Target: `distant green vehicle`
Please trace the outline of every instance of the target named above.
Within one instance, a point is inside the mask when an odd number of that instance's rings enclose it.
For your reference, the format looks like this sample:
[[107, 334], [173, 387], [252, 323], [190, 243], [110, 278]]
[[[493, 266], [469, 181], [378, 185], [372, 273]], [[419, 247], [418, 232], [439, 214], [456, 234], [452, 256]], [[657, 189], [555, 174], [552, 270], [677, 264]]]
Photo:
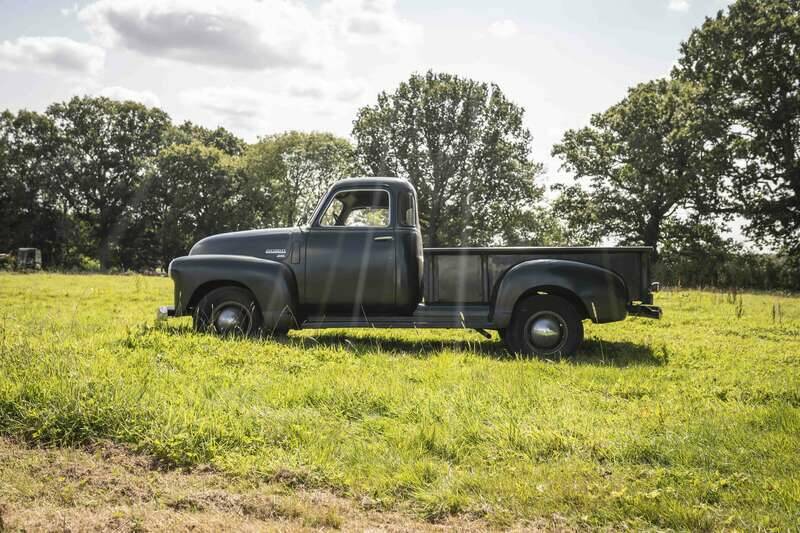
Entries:
[[0, 269], [4, 269], [8, 270], [15, 269], [20, 271], [29, 270], [41, 270], [42, 266], [42, 261], [41, 250], [34, 248], [19, 248], [15, 253], [6, 253], [0, 254]]
[[629, 314], [660, 319], [661, 309], [652, 305], [657, 284], [650, 282], [650, 247], [616, 247], [610, 248], [558, 247], [423, 248], [418, 216], [416, 191], [408, 181], [396, 178], [351, 178], [334, 183], [303, 227], [244, 231], [210, 236], [195, 244], [188, 256], [176, 258], [170, 263], [169, 274], [174, 282], [174, 306], [159, 307], [158, 317], [192, 315], [196, 329], [224, 335], [234, 334], [255, 335], [305, 328], [379, 327], [384, 328], [470, 328], [489, 336], [486, 330], [497, 330], [510, 351], [534, 355], [573, 354], [583, 339], [583, 320], [604, 323], [622, 320]]
[[36, 248], [20, 248], [17, 250], [16, 265], [17, 270], [41, 270], [42, 266], [42, 261], [41, 250]]

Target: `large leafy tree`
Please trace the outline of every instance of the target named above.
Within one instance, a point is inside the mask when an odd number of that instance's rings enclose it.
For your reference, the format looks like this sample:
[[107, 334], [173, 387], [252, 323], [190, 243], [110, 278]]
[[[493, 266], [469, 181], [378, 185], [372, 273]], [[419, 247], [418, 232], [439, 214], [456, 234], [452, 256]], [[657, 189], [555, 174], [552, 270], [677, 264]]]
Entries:
[[221, 232], [252, 228], [254, 214], [243, 206], [244, 196], [242, 175], [238, 160], [216, 147], [193, 141], [185, 144], [173, 144], [163, 149], [156, 158], [146, 206], [147, 213], [156, 223], [136, 235], [136, 239], [151, 243], [141, 248], [148, 248], [155, 251], [155, 257], [142, 259], [159, 262], [164, 268], [173, 257], [186, 254], [194, 243], [204, 237]]
[[664, 222], [682, 209], [689, 209], [706, 201], [704, 171], [711, 155], [704, 145], [702, 131], [709, 126], [695, 103], [697, 88], [690, 84], [664, 79], [641, 84], [631, 89], [625, 99], [603, 112], [592, 116], [589, 127], [566, 132], [561, 142], [553, 147], [553, 155], [561, 158], [566, 169], [574, 173], [579, 183], [564, 189], [556, 202], [555, 210], [564, 214], [578, 240], [592, 242], [608, 237], [617, 239], [624, 244], [641, 244], [657, 247], [662, 237]]
[[18, 247], [35, 246], [43, 249], [45, 263], [63, 262], [68, 251], [66, 233], [70, 230], [62, 199], [56, 194], [58, 177], [53, 168], [53, 154], [57, 146], [55, 125], [47, 116], [22, 109], [19, 113], [3, 112], [0, 116], [0, 221], [0, 250], [7, 251]]
[[533, 235], [521, 235], [514, 230], [520, 220], [530, 216], [543, 191], [534, 182], [543, 167], [531, 159], [531, 134], [523, 124], [523, 109], [508, 100], [498, 86], [446, 74], [429, 72], [424, 75], [414, 74], [391, 93], [381, 92], [375, 105], [361, 108], [353, 127], [358, 163], [368, 174], [398, 176], [410, 180], [419, 193], [419, 210], [427, 245], [431, 246], [481, 244], [528, 239]]
[[165, 135], [170, 125], [169, 118], [163, 111], [130, 101], [121, 102], [105, 98], [75, 97], [67, 102], [52, 104], [45, 113], [55, 124], [59, 135], [54, 167], [59, 176], [60, 192], [67, 200], [73, 215], [90, 229], [94, 252], [103, 268], [109, 268], [119, 251], [118, 242], [127, 230], [128, 224], [145, 199], [147, 178], [152, 160], [163, 145]]
[[247, 148], [243, 157], [243, 169], [247, 178], [248, 196], [246, 200], [256, 215], [259, 223], [266, 226], [292, 226], [310, 213], [326, 189], [335, 181], [349, 175], [353, 168], [353, 148], [347, 140], [328, 133], [314, 132], [308, 133], [292, 131], [265, 137]]
[[256, 220], [247, 201], [237, 157], [241, 155], [247, 145], [244, 141], [222, 127], [211, 129], [188, 122], [169, 127], [165, 135], [164, 146], [150, 163], [141, 194], [144, 198], [135, 210], [127, 211], [121, 225], [127, 228], [119, 238], [118, 264], [124, 269], [144, 269], [160, 265], [165, 268], [173, 257], [187, 253], [193, 243], [209, 234], [249, 226]]
[[706, 140], [724, 153], [715, 169], [727, 203], [717, 205], [717, 211], [734, 209], [750, 220], [745, 232], [760, 242], [769, 242], [800, 258], [800, 3], [796, 0], [737, 0], [725, 12], [721, 11], [713, 18], [708, 18], [681, 46], [682, 55], [674, 75], [697, 83], [703, 89], [701, 100], [705, 113], [721, 123], [721, 130]]

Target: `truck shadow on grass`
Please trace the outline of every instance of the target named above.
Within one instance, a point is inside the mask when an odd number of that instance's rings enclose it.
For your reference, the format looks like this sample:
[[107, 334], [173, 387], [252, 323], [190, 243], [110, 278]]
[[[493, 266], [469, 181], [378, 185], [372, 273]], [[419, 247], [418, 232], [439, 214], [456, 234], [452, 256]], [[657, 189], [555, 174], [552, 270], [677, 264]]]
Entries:
[[576, 364], [581, 364], [624, 367], [641, 365], [650, 366], [660, 366], [668, 363], [668, 357], [664, 349], [660, 354], [655, 351], [652, 346], [623, 341], [602, 341], [598, 339], [587, 339], [581, 345], [576, 355], [571, 360]]
[[[360, 355], [377, 352], [424, 358], [433, 357], [444, 351], [456, 351], [506, 361], [517, 361], [521, 357], [511, 353], [499, 339], [437, 339], [420, 333], [416, 339], [388, 337], [384, 334], [363, 333], [358, 335], [350, 335], [338, 332], [318, 330], [309, 330], [310, 335], [268, 335], [261, 341], [276, 342], [304, 349], [311, 349], [318, 347], [337, 349], [344, 348]], [[669, 364], [668, 350], [664, 347], [657, 353], [652, 346], [624, 341], [605, 341], [595, 338], [585, 339], [574, 357], [554, 357], [543, 359], [555, 362], [563, 360], [577, 365], [609, 366], [616, 367], [639, 366], [658, 366]], [[195, 332], [187, 325], [173, 326], [160, 325], [153, 328], [161, 332], [175, 336], [198, 335], [214, 335]], [[228, 342], [250, 342], [253, 340], [239, 337], [224, 339]]]
[[[274, 340], [308, 348], [319, 346], [348, 349], [360, 354], [378, 351], [423, 358], [432, 357], [444, 351], [462, 352], [507, 361], [515, 361], [522, 358], [510, 352], [499, 339], [479, 340], [427, 339], [421, 336], [418, 340], [392, 338], [376, 335], [366, 335], [350, 336], [342, 333], [318, 332], [310, 336], [294, 336], [278, 338]], [[668, 363], [666, 355], [657, 355], [651, 346], [625, 342], [588, 339], [583, 343], [574, 357], [551, 357], [542, 359], [555, 362], [563, 360], [578, 365], [610, 366], [621, 367], [642, 365], [657, 366]]]

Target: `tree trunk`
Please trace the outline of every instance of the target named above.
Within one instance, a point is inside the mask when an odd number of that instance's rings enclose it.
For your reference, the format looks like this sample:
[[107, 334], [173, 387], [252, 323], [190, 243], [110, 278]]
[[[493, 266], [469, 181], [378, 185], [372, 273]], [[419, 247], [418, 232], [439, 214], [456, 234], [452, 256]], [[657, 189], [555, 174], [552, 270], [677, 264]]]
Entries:
[[[426, 233], [427, 233], [428, 243], [428, 247], [439, 247], [439, 242], [437, 234], [438, 232], [438, 222], [435, 217], [431, 216], [429, 220], [429, 224]], [[426, 235], [423, 235], [423, 241], [424, 239]]]
[[109, 270], [111, 261], [110, 258], [110, 245], [109, 240], [106, 238], [101, 241], [98, 252], [98, 259], [100, 263], [101, 270], [105, 271]]
[[101, 220], [99, 236], [98, 260], [99, 260], [101, 269], [105, 271], [109, 270], [111, 266], [111, 252], [113, 223], [109, 221], [109, 217], [101, 214]]
[[653, 215], [652, 214], [645, 226], [643, 238], [644, 245], [652, 247], [654, 251], [653, 254], [653, 262], [657, 263], [659, 258], [658, 245], [661, 235], [661, 229], [662, 217]]

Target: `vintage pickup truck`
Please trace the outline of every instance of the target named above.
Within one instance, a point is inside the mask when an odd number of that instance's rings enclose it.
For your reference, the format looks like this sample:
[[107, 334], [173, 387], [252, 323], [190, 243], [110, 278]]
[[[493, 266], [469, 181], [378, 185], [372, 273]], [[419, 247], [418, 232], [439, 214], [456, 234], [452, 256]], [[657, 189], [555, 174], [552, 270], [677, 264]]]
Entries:
[[223, 334], [253, 335], [283, 333], [292, 328], [335, 328], [358, 327], [401, 328], [470, 328], [490, 337], [486, 330], [497, 330], [509, 349], [516, 353], [546, 356], [573, 354], [583, 338], [583, 319], [601, 323], [624, 320], [628, 314], [660, 319], [661, 309], [652, 305], [657, 284], [650, 283], [650, 247], [619, 247], [609, 248], [563, 247], [423, 248], [415, 190], [408, 181], [396, 178], [350, 178], [334, 183], [303, 227], [244, 231], [210, 236], [196, 243], [187, 256], [173, 259], [168, 272], [174, 283], [174, 306], [159, 307], [159, 317], [192, 315], [195, 329]]

